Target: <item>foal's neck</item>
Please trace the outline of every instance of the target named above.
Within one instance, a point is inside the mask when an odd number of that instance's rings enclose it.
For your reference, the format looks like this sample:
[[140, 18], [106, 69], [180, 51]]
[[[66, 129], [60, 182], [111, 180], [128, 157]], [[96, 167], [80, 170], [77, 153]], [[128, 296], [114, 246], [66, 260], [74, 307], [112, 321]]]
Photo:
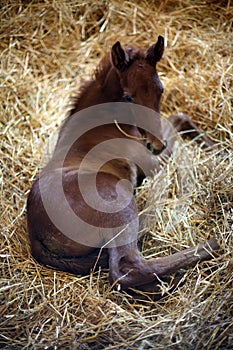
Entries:
[[122, 100], [123, 92], [120, 84], [120, 80], [118, 75], [116, 71], [112, 66], [109, 60], [105, 58], [100, 65], [99, 69], [96, 72], [94, 79], [84, 85], [78, 97], [74, 99], [74, 105], [72, 109], [69, 114], [69, 116], [81, 110], [98, 104], [110, 102], [118, 102]]
[[[113, 102], [118, 102], [122, 100], [123, 92], [120, 84], [120, 80], [118, 75], [116, 71], [112, 66], [110, 60], [106, 57], [101, 63], [99, 68], [96, 72], [94, 79], [86, 83], [81, 90], [79, 94], [74, 100], [73, 108], [70, 111], [68, 117], [63, 124], [62, 128], [61, 128], [57, 144], [55, 149], [55, 153], [68, 144], [70, 144], [71, 136], [76, 133], [77, 124], [78, 120], [74, 114], [80, 111], [89, 107], [104, 103]], [[114, 135], [117, 130], [116, 126], [112, 124], [112, 128]], [[106, 125], [102, 127], [106, 130]], [[92, 139], [95, 140], [96, 136]]]

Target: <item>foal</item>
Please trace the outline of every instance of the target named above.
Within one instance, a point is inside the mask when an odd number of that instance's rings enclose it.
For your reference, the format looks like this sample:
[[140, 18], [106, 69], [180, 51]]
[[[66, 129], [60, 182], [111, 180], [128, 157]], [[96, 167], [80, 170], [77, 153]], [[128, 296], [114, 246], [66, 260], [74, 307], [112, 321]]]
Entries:
[[[137, 221], [138, 216], [136, 204], [132, 197], [132, 190], [145, 175], [135, 161], [135, 151], [132, 141], [140, 146], [139, 158], [143, 159], [152, 172], [157, 166], [156, 156], [162, 152], [166, 155], [171, 153], [172, 141], [166, 142], [165, 137], [169, 140], [171, 129], [165, 130], [164, 137], [161, 132], [160, 115], [160, 99], [163, 92], [163, 86], [159, 79], [156, 69], [156, 63], [161, 59], [164, 49], [164, 40], [160, 35], [156, 44], [152, 45], [145, 53], [130, 47], [123, 49], [119, 41], [114, 44], [109, 55], [103, 59], [93, 79], [85, 85], [74, 102], [73, 107], [61, 129], [53, 157], [33, 185], [28, 198], [27, 211], [28, 227], [32, 253], [35, 259], [40, 263], [76, 274], [87, 274], [93, 269], [99, 267], [109, 269], [110, 283], [117, 283], [123, 289], [134, 288], [146, 291], [155, 291], [158, 285], [180, 269], [191, 266], [200, 261], [211, 258], [218, 247], [216, 240], [212, 239], [197, 247], [187, 249], [169, 256], [147, 260], [140, 254], [137, 245], [138, 226]], [[80, 112], [86, 112], [90, 107], [113, 102], [121, 102], [128, 106], [144, 107], [153, 111], [154, 118], [151, 127], [155, 132], [144, 130], [133, 123], [116, 123], [109, 117], [109, 122], [103, 125], [97, 123], [93, 128], [82, 131]], [[91, 150], [105, 142], [117, 139], [122, 141], [127, 157], [114, 157], [108, 148], [86, 161], [85, 170], [81, 169], [82, 162]], [[186, 115], [171, 115], [170, 120], [177, 132], [189, 130], [192, 138], [199, 135], [199, 130]], [[97, 207], [103, 203], [109, 206], [120, 195], [119, 211], [105, 212]], [[86, 223], [78, 225], [67, 215], [69, 206], [77, 218], [81, 218], [80, 222]], [[86, 202], [80, 185], [83, 179], [90, 201]], [[103, 153], [107, 160], [96, 173], [96, 162], [101, 161]], [[97, 204], [93, 195], [96, 190], [101, 199]], [[123, 179], [130, 181], [132, 189], [125, 185]], [[58, 224], [51, 217], [51, 212], [56, 214]], [[71, 142], [76, 132], [80, 137]], [[90, 178], [95, 175], [95, 185]], [[58, 191], [61, 182], [63, 192]], [[204, 141], [208, 144], [208, 139], [204, 136]]]

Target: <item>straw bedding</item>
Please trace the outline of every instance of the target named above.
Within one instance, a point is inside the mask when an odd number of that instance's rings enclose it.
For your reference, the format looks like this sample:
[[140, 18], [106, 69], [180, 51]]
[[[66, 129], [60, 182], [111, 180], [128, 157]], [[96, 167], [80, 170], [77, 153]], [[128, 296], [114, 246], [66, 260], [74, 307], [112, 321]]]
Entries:
[[[232, 28], [233, 8], [230, 1], [151, 1], [60, 1], [20, 1], [2, 0], [0, 36], [1, 56], [1, 212], [1, 332], [0, 347], [6, 349], [112, 349], [233, 349], [233, 300], [232, 249], [233, 203], [232, 111], [233, 39]], [[25, 203], [30, 186], [52, 150], [57, 129], [65, 115], [70, 96], [78, 89], [82, 81], [90, 77], [100, 59], [116, 40], [146, 48], [156, 40], [159, 34], [165, 36], [166, 48], [164, 57], [157, 67], [165, 89], [161, 109], [163, 116], [176, 112], [186, 112], [217, 144], [212, 149], [202, 150], [196, 142], [177, 143], [174, 150], [174, 157], [164, 166], [164, 171], [145, 181], [137, 196], [140, 210], [146, 205], [144, 213], [144, 226], [148, 228], [148, 234], [140, 239], [140, 244], [146, 256], [151, 257], [166, 255], [216, 236], [221, 246], [221, 254], [211, 261], [199, 264], [183, 272], [185, 283], [156, 303], [148, 299], [143, 302], [133, 300], [130, 296], [110, 288], [107, 273], [99, 271], [82, 278], [40, 266], [31, 258], [25, 219]]]

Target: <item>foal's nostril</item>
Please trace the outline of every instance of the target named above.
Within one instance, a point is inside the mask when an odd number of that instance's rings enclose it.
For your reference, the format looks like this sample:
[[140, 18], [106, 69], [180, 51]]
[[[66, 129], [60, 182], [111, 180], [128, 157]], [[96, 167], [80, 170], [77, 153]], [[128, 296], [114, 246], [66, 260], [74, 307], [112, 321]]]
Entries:
[[162, 147], [160, 148], [162, 149], [154, 149], [151, 147], [153, 149], [150, 149], [154, 155], [158, 155], [163, 152], [163, 151], [167, 146], [167, 141], [165, 140], [164, 139]]
[[151, 143], [148, 142], [146, 145], [147, 149], [152, 152], [153, 151], [153, 147], [152, 147]]
[[152, 144], [149, 141], [146, 145], [147, 149], [153, 153], [155, 155], [157, 155], [161, 153], [167, 146], [167, 141], [165, 140], [164, 139], [161, 149], [157, 149], [153, 148]]

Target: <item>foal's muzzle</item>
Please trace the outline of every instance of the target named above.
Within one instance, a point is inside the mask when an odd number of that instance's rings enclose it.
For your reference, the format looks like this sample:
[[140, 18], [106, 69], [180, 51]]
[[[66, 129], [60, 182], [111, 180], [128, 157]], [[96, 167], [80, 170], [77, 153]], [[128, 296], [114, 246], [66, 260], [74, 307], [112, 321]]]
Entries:
[[157, 149], [153, 148], [152, 144], [151, 143], [147, 143], [146, 148], [147, 146], [147, 149], [151, 151], [154, 155], [158, 155], [162, 153], [163, 151], [167, 146], [167, 141], [165, 140], [164, 139], [163, 144], [161, 149]]

